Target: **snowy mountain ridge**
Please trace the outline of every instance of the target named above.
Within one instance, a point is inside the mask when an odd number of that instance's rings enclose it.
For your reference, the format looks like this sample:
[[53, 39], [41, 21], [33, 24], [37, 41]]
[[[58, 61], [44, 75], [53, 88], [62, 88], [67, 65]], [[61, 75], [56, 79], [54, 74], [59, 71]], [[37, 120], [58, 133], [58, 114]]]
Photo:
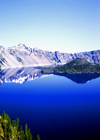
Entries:
[[42, 49], [28, 47], [24, 44], [19, 44], [19, 45], [11, 47], [10, 47], [6, 49], [2, 46], [0, 46], [0, 64], [1, 68], [7, 68], [18, 67], [35, 66], [39, 66], [59, 64], [64, 64], [69, 62], [73, 60], [73, 59], [80, 58], [85, 58], [89, 61], [93, 63], [99, 64], [100, 66], [100, 50], [93, 51], [87, 52], [73, 53], [75, 54], [69, 53], [61, 53], [57, 51], [53, 52], [41, 50]]

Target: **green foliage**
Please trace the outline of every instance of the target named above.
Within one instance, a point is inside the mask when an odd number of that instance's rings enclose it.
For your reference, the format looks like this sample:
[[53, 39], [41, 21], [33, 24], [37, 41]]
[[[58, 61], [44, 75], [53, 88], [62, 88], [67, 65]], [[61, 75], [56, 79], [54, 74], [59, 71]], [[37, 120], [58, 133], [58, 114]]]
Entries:
[[[19, 121], [18, 117], [17, 120], [10, 121], [12, 120], [10, 118], [5, 112], [4, 110], [2, 115], [0, 115], [0, 140], [33, 140], [33, 137], [31, 133], [30, 129], [28, 129], [27, 123], [25, 126], [25, 134], [23, 128], [22, 126], [19, 126]], [[40, 140], [40, 138], [38, 134], [36, 140]]]
[[100, 73], [100, 66], [96, 64], [92, 63], [91, 63], [85, 58], [78, 58], [76, 59], [75, 59], [72, 61], [64, 65], [51, 68], [46, 68], [41, 70], [42, 73], [74, 73], [72, 74], [77, 73]]
[[40, 140], [40, 137], [38, 133], [36, 140]]
[[20, 129], [20, 140], [24, 140], [25, 138], [24, 139], [25, 135], [24, 137], [24, 132], [22, 127], [21, 125], [19, 131]]

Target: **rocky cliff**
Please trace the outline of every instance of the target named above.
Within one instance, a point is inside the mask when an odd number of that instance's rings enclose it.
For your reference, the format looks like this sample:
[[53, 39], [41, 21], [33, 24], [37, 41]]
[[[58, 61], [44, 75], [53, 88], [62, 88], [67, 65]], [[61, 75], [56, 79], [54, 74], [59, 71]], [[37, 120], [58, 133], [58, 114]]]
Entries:
[[80, 58], [87, 58], [89, 61], [100, 65], [100, 50], [93, 51], [87, 52], [73, 53], [75, 54], [69, 53], [61, 53], [57, 51], [53, 52], [45, 51], [35, 48], [28, 47], [23, 44], [19, 44], [18, 46], [10, 47], [6, 49], [2, 46], [0, 46], [0, 66], [3, 68], [18, 67], [33, 66], [37, 66], [41, 65], [41, 66], [45, 65], [60, 64], [64, 64], [73, 60], [73, 59]]

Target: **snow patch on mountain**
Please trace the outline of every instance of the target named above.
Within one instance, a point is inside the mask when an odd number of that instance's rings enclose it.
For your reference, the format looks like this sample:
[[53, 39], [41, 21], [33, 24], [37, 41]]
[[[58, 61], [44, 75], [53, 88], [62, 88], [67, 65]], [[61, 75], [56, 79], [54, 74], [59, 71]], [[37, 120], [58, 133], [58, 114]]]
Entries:
[[58, 65], [67, 63], [73, 60], [73, 59], [80, 58], [84, 58], [88, 59], [89, 62], [99, 64], [100, 66], [100, 50], [87, 52], [75, 53], [74, 54], [70, 53], [61, 53], [57, 51], [53, 52], [46, 51], [36, 48], [27, 47], [25, 44], [21, 44], [20, 42], [20, 44], [16, 46], [10, 47], [6, 49], [2, 46], [0, 46], [0, 66], [3, 68], [11, 68], [20, 67], [37, 66], [54, 65]]

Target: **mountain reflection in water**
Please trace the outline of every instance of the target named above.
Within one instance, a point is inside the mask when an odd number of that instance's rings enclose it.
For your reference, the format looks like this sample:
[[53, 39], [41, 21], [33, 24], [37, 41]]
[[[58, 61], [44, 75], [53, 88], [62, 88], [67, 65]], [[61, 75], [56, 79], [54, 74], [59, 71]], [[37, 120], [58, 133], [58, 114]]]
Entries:
[[[50, 76], [41, 74], [41, 69], [37, 69], [33, 67], [25, 67], [23, 68], [4, 69], [0, 71], [0, 80], [2, 85], [0, 87], [0, 114], [2, 114], [3, 110], [11, 117], [11, 120], [15, 120], [16, 118], [20, 118], [20, 123], [23, 127], [27, 124], [31, 131], [35, 138], [39, 133], [41, 139], [44, 140], [90, 140], [98, 138], [99, 140], [100, 130], [100, 78], [97, 78], [100, 74], [64, 74], [54, 75]], [[2, 84], [6, 82], [16, 82], [14, 83], [10, 83]], [[90, 80], [93, 80], [87, 84], [86, 82]], [[48, 76], [45, 78], [40, 78], [44, 76]], [[16, 83], [25, 83], [23, 84], [14, 84]], [[33, 81], [25, 82], [29, 80]], [[81, 82], [83, 84], [77, 84]], [[33, 80], [38, 78], [38, 80]]]
[[92, 74], [54, 74], [56, 75], [63, 76], [70, 79], [75, 82], [79, 84], [80, 83], [86, 83], [93, 79], [95, 79], [99, 77], [100, 77], [100, 74], [98, 73], [94, 73]]
[[[42, 74], [41, 71], [41, 69], [39, 69], [32, 67], [24, 67], [20, 68], [14, 68], [4, 69], [0, 71], [0, 84], [2, 84], [8, 82], [13, 82], [22, 84], [23, 83], [27, 81], [36, 79], [42, 77], [51, 75], [52, 74], [45, 75], [47, 74]], [[100, 74], [94, 73], [96, 74], [62, 74], [58, 73], [60, 74], [54, 74], [56, 75], [63, 76], [70, 79], [75, 82], [79, 84], [80, 83], [86, 83], [91, 80], [96, 78], [100, 77]]]
[[27, 81], [32, 80], [45, 76], [46, 76], [48, 75], [44, 75], [42, 74], [40, 69], [37, 69], [33, 67], [24, 67], [20, 68], [14, 68], [4, 69], [0, 71], [0, 84], [6, 83], [9, 82], [13, 82], [22, 84], [23, 83]]

